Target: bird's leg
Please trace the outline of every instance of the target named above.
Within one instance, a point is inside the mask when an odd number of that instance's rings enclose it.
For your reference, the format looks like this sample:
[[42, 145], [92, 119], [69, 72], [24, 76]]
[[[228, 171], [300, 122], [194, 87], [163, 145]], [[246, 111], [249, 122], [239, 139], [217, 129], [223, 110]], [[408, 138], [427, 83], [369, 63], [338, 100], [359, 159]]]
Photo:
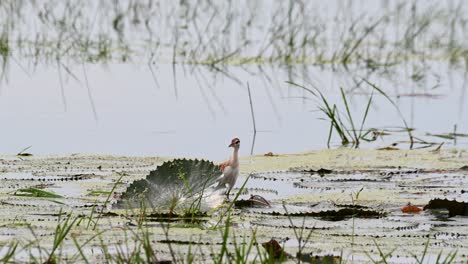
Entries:
[[227, 192], [225, 194], [227, 199], [229, 199], [229, 195], [231, 190], [231, 188], [230, 184], [226, 184], [228, 186], [226, 186], [227, 188]]

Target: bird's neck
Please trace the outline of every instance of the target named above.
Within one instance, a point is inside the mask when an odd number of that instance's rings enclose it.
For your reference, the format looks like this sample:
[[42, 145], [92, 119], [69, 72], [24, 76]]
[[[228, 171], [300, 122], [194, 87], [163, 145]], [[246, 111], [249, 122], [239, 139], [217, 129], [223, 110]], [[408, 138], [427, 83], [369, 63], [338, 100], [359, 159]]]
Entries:
[[239, 148], [234, 148], [232, 158], [233, 163], [237, 163], [238, 161], [238, 154]]

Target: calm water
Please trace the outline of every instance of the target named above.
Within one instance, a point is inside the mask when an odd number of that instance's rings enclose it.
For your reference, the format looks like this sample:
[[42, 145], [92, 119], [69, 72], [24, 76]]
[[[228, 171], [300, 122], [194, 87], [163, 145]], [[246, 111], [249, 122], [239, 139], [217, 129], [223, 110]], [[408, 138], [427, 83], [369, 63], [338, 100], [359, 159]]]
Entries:
[[[171, 15], [183, 8], [172, 3], [159, 3], [163, 7], [158, 15], [142, 13], [148, 3], [135, 6], [135, 14], [122, 7], [123, 23], [113, 8], [109, 16], [101, 12], [106, 5], [84, 5], [79, 16], [59, 4], [55, 7], [43, 3], [33, 6], [23, 3], [18, 12], [1, 22], [14, 28], [8, 35], [11, 51], [7, 57], [0, 85], [0, 117], [1, 129], [0, 154], [15, 154], [26, 147], [33, 146], [27, 151], [36, 154], [100, 153], [122, 155], [151, 155], [201, 157], [218, 160], [229, 155], [227, 145], [232, 137], [239, 137], [242, 142], [241, 155], [267, 153], [295, 153], [308, 150], [326, 148], [330, 123], [318, 109], [319, 103], [302, 89], [285, 83], [289, 81], [320, 89], [330, 102], [337, 103], [345, 115], [339, 88], [343, 87], [347, 92], [354, 121], [359, 128], [371, 89], [360, 81], [365, 78], [375, 83], [394, 100], [417, 137], [429, 142], [445, 143], [444, 147], [466, 147], [468, 141], [461, 136], [455, 141], [425, 135], [453, 132], [455, 124], [459, 133], [467, 132], [468, 116], [465, 104], [467, 76], [462, 57], [460, 63], [451, 64], [434, 42], [443, 32], [442, 23], [452, 20], [444, 15], [456, 9], [466, 10], [466, 5], [449, 2], [418, 2], [414, 11], [411, 5], [399, 2], [403, 7], [400, 14], [397, 3], [390, 4], [385, 1], [360, 1], [375, 12], [370, 15], [358, 5], [333, 3], [325, 5], [314, 2], [306, 4], [303, 8], [319, 15], [313, 19], [300, 12], [300, 8], [294, 7], [290, 10], [296, 18], [287, 23], [275, 18], [270, 24], [266, 23], [275, 14], [287, 21], [290, 17], [285, 6], [260, 2], [230, 4], [217, 15], [213, 8], [206, 12], [216, 21], [230, 21], [221, 15], [232, 14], [232, 25], [224, 37], [215, 38], [221, 31], [207, 20], [203, 13], [191, 19], [185, 18], [176, 19]], [[333, 63], [318, 63], [320, 56], [331, 56], [334, 50], [340, 50], [346, 41], [339, 32], [347, 32], [352, 47], [369, 26], [383, 16], [389, 18], [379, 31], [374, 32], [359, 48], [360, 55], [380, 52], [377, 40], [388, 36], [383, 43], [390, 43], [413, 32], [404, 26], [410, 21], [424, 25], [424, 19], [434, 21], [421, 37], [412, 41], [414, 58], [374, 70], [361, 62], [344, 67]], [[53, 45], [38, 50], [51, 53], [34, 56], [34, 43], [24, 44], [41, 38], [66, 45], [82, 38], [95, 39], [108, 31], [110, 40], [124, 39], [109, 46], [110, 59], [91, 63], [89, 59], [79, 63], [76, 53], [65, 53], [55, 62]], [[269, 31], [284, 32], [279, 25], [284, 22], [291, 27], [285, 33], [298, 29], [300, 36], [318, 32], [318, 42], [309, 46], [303, 61], [297, 59], [302, 50], [296, 45], [291, 53], [297, 58], [287, 66], [277, 55], [278, 50], [288, 50], [289, 45], [270, 40]], [[404, 123], [392, 104], [382, 96], [374, 94], [374, 100], [364, 127], [391, 131], [400, 130]], [[394, 143], [408, 140], [405, 132], [393, 132], [371, 143], [362, 143], [363, 148], [385, 147]], [[238, 46], [240, 50], [229, 62], [211, 67], [200, 63], [217, 54], [227, 54]], [[264, 46], [273, 63], [238, 63], [240, 59], [256, 56]], [[63, 14], [75, 15], [83, 26], [75, 32], [68, 28], [67, 19], [61, 27], [56, 23]], [[142, 23], [128, 24], [132, 15], [140, 19], [151, 18], [149, 26], [161, 28], [161, 32], [149, 34]], [[247, 88], [247, 82], [251, 88], [257, 131], [253, 148], [254, 132]], [[453, 43], [462, 46], [466, 44], [461, 26], [453, 31]], [[171, 62], [173, 41], [179, 51], [175, 66]], [[41, 17], [49, 7], [57, 20]], [[204, 53], [186, 48], [197, 43], [203, 47]], [[253, 32], [237, 36], [244, 29], [243, 25], [250, 25]], [[378, 56], [393, 56], [386, 45]], [[197, 21], [206, 26], [206, 31], [194, 29]], [[335, 133], [331, 147], [338, 147], [340, 142]], [[349, 29], [350, 21], [358, 21], [355, 32]], [[443, 10], [437, 15], [427, 14], [432, 8]], [[174, 28], [187, 29], [188, 33], [173, 33]], [[236, 45], [245, 40], [255, 44], [244, 46]], [[420, 20], [410, 20], [413, 11]], [[185, 55], [187, 50], [197, 54], [192, 57]], [[162, 47], [154, 52], [154, 42]], [[313, 31], [316, 24], [324, 31]], [[312, 53], [312, 48], [322, 49]]]

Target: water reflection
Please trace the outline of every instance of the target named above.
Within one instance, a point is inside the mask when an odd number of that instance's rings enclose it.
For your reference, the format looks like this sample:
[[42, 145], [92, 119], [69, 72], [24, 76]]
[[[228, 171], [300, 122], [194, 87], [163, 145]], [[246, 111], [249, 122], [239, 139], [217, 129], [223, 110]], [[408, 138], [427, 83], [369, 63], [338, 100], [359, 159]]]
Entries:
[[[339, 89], [344, 88], [349, 99], [351, 116], [359, 120], [373, 90], [362, 80], [370, 80], [387, 93], [396, 103], [421, 145], [430, 146], [424, 142], [466, 145], [464, 104], [467, 71], [466, 46], [465, 4], [454, 6], [446, 2], [365, 1], [368, 7], [364, 10], [352, 2], [287, 1], [273, 4], [267, 1], [229, 1], [217, 3], [199, 0], [195, 1], [99, 2], [90, 1], [82, 3], [55, 1], [40, 3], [24, 1], [8, 1], [0, 3], [0, 22], [5, 29], [0, 35], [0, 57], [2, 68], [0, 78], [0, 121], [3, 125], [2, 153], [14, 154], [29, 144], [35, 154], [82, 152], [140, 155], [162, 155], [218, 158], [225, 156], [224, 141], [235, 136], [252, 141], [243, 150], [243, 155], [302, 151], [326, 147], [330, 124], [317, 109], [317, 101], [302, 89], [285, 84], [289, 81], [321, 90], [331, 103], [343, 108]], [[389, 128], [403, 126], [397, 110], [382, 96], [375, 96], [364, 128], [377, 130], [379, 136], [375, 142], [360, 146], [366, 148], [383, 147], [395, 144], [406, 148], [407, 134]], [[456, 134], [455, 140], [434, 136], [449, 133]], [[340, 137], [334, 136], [330, 146], [340, 146]], [[449, 23], [448, 39], [439, 34]]]

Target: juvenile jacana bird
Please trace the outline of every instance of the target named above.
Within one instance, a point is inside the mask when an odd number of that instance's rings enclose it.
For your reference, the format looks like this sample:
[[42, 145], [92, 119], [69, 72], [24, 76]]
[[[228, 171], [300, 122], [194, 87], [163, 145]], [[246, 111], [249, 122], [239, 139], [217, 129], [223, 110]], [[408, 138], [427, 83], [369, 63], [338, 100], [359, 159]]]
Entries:
[[222, 170], [222, 174], [217, 180], [218, 184], [216, 188], [217, 190], [223, 188], [227, 188], [226, 194], [228, 197], [231, 190], [234, 186], [236, 182], [239, 172], [239, 164], [238, 153], [240, 146], [240, 141], [238, 138], [234, 138], [231, 142], [228, 147], [233, 147], [233, 153], [231, 157], [227, 160], [219, 165], [221, 172]]

